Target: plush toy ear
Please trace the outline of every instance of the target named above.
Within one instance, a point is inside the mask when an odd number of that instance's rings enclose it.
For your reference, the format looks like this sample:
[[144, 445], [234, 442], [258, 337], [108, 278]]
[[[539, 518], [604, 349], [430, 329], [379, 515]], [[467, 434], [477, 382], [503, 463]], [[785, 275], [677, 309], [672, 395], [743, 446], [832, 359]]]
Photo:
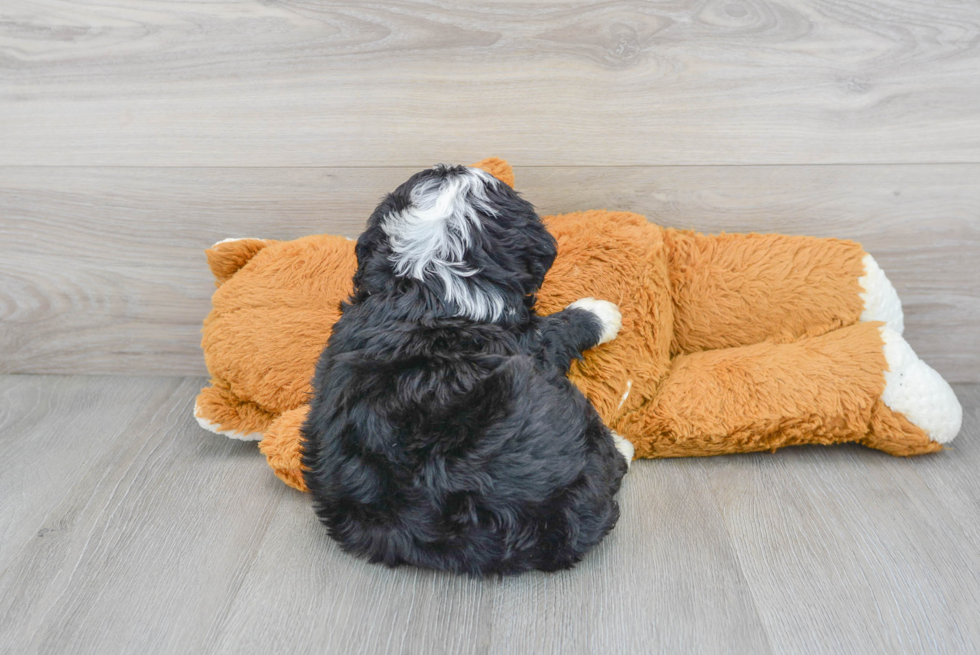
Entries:
[[511, 165], [506, 161], [500, 158], [495, 157], [491, 157], [474, 164], [473, 167], [481, 169], [489, 173], [512, 188], [514, 187], [514, 175]]
[[205, 251], [207, 258], [208, 264], [216, 280], [215, 285], [219, 286], [241, 268], [261, 250], [276, 241], [251, 238], [243, 238], [241, 239], [228, 239], [218, 242]]

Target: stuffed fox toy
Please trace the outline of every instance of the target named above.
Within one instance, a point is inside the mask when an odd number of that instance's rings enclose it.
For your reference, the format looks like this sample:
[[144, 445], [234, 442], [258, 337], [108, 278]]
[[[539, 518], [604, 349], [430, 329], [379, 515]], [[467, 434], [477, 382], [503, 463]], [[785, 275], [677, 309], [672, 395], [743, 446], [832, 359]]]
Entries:
[[[769, 450], [791, 445], [855, 442], [898, 456], [937, 452], [958, 433], [963, 412], [950, 386], [919, 358], [903, 338], [903, 314], [896, 291], [870, 255], [852, 241], [767, 234], [707, 234], [662, 228], [633, 213], [598, 210], [543, 218], [558, 244], [558, 255], [539, 293], [536, 308], [541, 315], [556, 312], [582, 297], [614, 301], [623, 315], [618, 338], [593, 349], [571, 366], [570, 378], [592, 402], [607, 425], [633, 443], [637, 458], [696, 456]], [[199, 395], [193, 413], [205, 429], [234, 438], [256, 440], [275, 473], [290, 486], [303, 490], [300, 430], [306, 415], [314, 368], [350, 288], [356, 264], [353, 240], [319, 234], [291, 241], [239, 239], [221, 241], [206, 252], [216, 283], [212, 309], [204, 323], [202, 344], [211, 382]], [[513, 174], [507, 162], [491, 158], [476, 165], [513, 187]]]

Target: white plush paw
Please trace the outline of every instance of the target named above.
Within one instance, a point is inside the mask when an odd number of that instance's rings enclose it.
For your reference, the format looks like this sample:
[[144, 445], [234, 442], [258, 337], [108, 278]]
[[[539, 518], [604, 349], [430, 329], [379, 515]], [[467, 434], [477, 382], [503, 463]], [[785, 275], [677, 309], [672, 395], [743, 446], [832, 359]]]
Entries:
[[603, 344], [612, 340], [617, 336], [622, 324], [622, 316], [617, 306], [610, 302], [587, 297], [569, 304], [568, 309], [582, 309], [593, 313], [600, 321], [602, 325], [602, 331], [598, 344]]
[[623, 456], [626, 460], [628, 469], [629, 468], [633, 459], [635, 450], [633, 444], [629, 441], [612, 430], [611, 434], [616, 448]]
[[881, 399], [889, 408], [904, 415], [908, 420], [923, 430], [934, 441], [947, 444], [958, 434], [962, 421], [962, 407], [948, 383], [933, 369], [920, 359], [900, 334], [887, 326], [881, 328], [884, 353], [889, 370], [884, 373], [886, 385]]
[[869, 253], [862, 258], [865, 274], [858, 280], [862, 290], [860, 296], [864, 303], [864, 309], [860, 317], [860, 321], [881, 321], [886, 323], [891, 329], [901, 335], [904, 330], [904, 318], [901, 302], [893, 286], [875, 260]]
[[195, 404], [194, 411], [194, 416], [200, 426], [207, 431], [234, 439], [246, 441], [259, 441], [263, 439], [263, 433], [257, 432], [247, 433], [231, 430], [221, 430], [219, 425], [199, 415], [199, 407]]

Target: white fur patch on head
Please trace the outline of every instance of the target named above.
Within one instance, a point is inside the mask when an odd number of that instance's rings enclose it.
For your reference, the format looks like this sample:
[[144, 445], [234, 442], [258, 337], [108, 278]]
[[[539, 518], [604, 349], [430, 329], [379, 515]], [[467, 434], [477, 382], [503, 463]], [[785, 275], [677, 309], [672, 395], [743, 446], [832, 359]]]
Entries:
[[962, 407], [948, 383], [933, 369], [921, 360], [901, 335], [887, 326], [882, 326], [881, 331], [884, 353], [888, 367], [884, 375], [886, 384], [881, 399], [891, 409], [902, 414], [911, 422], [923, 430], [933, 440], [939, 443], [948, 443], [958, 434], [962, 421]]
[[902, 306], [898, 295], [890, 281], [874, 259], [870, 254], [865, 254], [862, 260], [865, 274], [860, 277], [858, 281], [862, 289], [860, 296], [864, 303], [864, 308], [861, 315], [860, 320], [865, 322], [876, 321], [885, 322], [891, 329], [901, 335], [904, 330], [904, 318]]
[[381, 227], [389, 238], [396, 275], [422, 280], [427, 276], [438, 278], [444, 286], [445, 300], [456, 305], [461, 314], [475, 320], [496, 320], [504, 313], [504, 300], [500, 295], [477, 287], [469, 278], [479, 272], [468, 267], [465, 262], [465, 255], [472, 242], [473, 233], [482, 229], [480, 213], [493, 215], [497, 213], [487, 197], [487, 187], [499, 184], [495, 177], [477, 168], [460, 168], [458, 172], [444, 173], [447, 167], [440, 165], [435, 168], [441, 175], [421, 180], [410, 192], [411, 205], [386, 217]]

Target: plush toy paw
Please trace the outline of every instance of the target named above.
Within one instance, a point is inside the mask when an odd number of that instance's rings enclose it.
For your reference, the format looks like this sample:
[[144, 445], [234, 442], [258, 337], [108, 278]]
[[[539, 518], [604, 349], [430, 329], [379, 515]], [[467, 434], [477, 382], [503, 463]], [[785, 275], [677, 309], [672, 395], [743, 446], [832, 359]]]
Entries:
[[601, 321], [602, 331], [598, 344], [603, 344], [613, 340], [617, 336], [622, 324], [622, 318], [619, 308], [613, 303], [588, 297], [575, 301], [569, 305], [568, 309], [582, 309], [592, 313]]
[[860, 320], [865, 322], [876, 321], [884, 322], [895, 332], [901, 335], [904, 330], [904, 318], [901, 302], [895, 289], [875, 260], [870, 254], [865, 254], [862, 260], [865, 274], [858, 281], [862, 289], [860, 296], [864, 303], [864, 308], [861, 315]]
[[246, 441], [260, 441], [264, 435], [260, 432], [245, 432], [237, 430], [223, 430], [221, 425], [213, 422], [207, 418], [203, 416], [200, 406], [195, 403], [194, 412], [194, 416], [199, 425], [204, 429], [213, 433], [234, 439]]
[[629, 468], [634, 456], [634, 447], [632, 443], [615, 432], [611, 430], [611, 435], [613, 439], [615, 447], [626, 460], [628, 469]]
[[912, 423], [919, 427], [934, 441], [942, 444], [951, 441], [959, 432], [962, 421], [962, 408], [949, 384], [938, 373], [919, 358], [910, 346], [898, 332], [887, 326], [882, 326], [881, 332], [888, 369], [884, 374], [886, 383], [881, 399], [892, 410], [902, 414]]
[[269, 465], [277, 476], [289, 486], [303, 492], [308, 491], [303, 477], [301, 437], [301, 429], [309, 410], [309, 405], [303, 405], [285, 412], [271, 424], [259, 446], [260, 451], [266, 456]]

